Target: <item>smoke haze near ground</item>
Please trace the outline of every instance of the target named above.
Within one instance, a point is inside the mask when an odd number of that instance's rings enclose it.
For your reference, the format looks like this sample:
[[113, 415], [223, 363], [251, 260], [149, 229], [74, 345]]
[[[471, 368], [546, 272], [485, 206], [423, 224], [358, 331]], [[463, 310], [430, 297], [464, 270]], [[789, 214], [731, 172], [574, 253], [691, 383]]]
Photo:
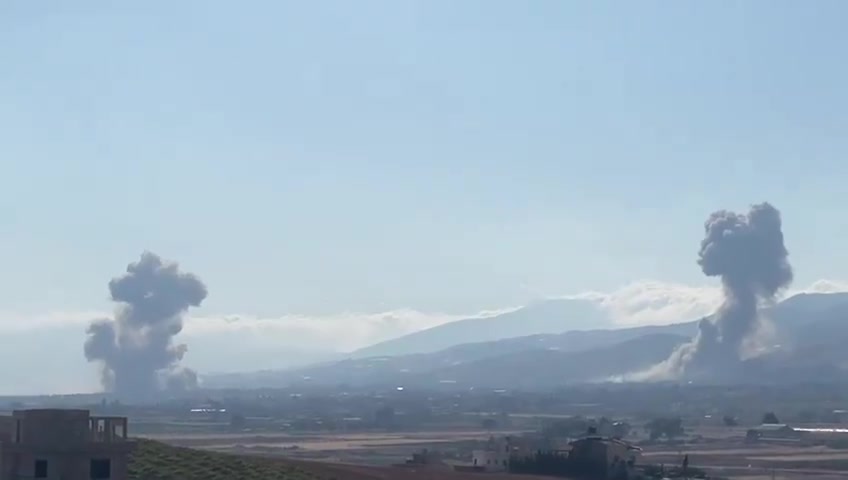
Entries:
[[774, 302], [779, 292], [790, 285], [793, 275], [784, 241], [781, 218], [778, 210], [768, 203], [752, 205], [747, 215], [723, 210], [713, 212], [705, 223], [705, 237], [701, 244], [698, 262], [705, 275], [720, 277], [724, 299], [712, 320], [704, 318], [699, 324], [699, 333], [692, 341], [681, 346], [665, 361], [646, 372], [635, 375], [635, 380], [661, 380], [708, 373], [718, 373], [733, 367], [745, 353], [744, 348], [756, 340], [756, 336], [765, 329], [757, 310], [760, 305]]
[[139, 261], [129, 264], [125, 274], [109, 281], [110, 298], [118, 304], [113, 319], [102, 319], [92, 322], [87, 331], [88, 337], [84, 347], [87, 360], [102, 362], [102, 386], [122, 398], [136, 399], [148, 396], [164, 387], [182, 391], [196, 385], [197, 379], [196, 373], [178, 365], [187, 350], [186, 344], [173, 344], [173, 337], [183, 329], [183, 314], [191, 307], [197, 307], [207, 296], [207, 288], [194, 274], [180, 272], [177, 264], [164, 261], [154, 253], [144, 251]]

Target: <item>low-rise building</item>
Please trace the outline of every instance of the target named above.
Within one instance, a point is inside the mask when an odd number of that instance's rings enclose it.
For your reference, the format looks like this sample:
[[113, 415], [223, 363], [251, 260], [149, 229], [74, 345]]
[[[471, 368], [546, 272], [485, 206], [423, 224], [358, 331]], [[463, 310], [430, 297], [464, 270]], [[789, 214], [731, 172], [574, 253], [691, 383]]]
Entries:
[[588, 470], [593, 471], [606, 478], [618, 478], [622, 473], [626, 476], [633, 470], [641, 454], [641, 449], [623, 440], [599, 436], [590, 436], [571, 442], [571, 450], [569, 454], [569, 461], [582, 464]]
[[15, 410], [11, 416], [0, 417], [0, 480], [38, 479], [59, 480], [126, 480], [128, 459], [135, 443], [128, 438], [127, 417], [91, 416], [89, 410], [42, 409]]
[[503, 471], [508, 470], [510, 459], [514, 452], [511, 437], [491, 438], [487, 443], [486, 448], [472, 451], [472, 466], [481, 468], [486, 471]]
[[796, 443], [800, 441], [804, 434], [800, 431], [786, 424], [761, 424], [763, 425], [749, 429], [746, 435], [746, 440], [750, 442], [762, 441], [773, 442], [789, 442]]

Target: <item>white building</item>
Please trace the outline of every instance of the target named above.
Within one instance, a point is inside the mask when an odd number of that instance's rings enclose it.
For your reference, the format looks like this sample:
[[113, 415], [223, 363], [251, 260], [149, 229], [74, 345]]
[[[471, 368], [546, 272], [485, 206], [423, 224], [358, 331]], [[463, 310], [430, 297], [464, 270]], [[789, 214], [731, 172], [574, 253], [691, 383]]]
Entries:
[[490, 439], [486, 448], [482, 450], [474, 450], [472, 453], [472, 462], [473, 466], [482, 468], [487, 471], [504, 471], [508, 469], [510, 459], [512, 452], [512, 446], [509, 437], [500, 439]]

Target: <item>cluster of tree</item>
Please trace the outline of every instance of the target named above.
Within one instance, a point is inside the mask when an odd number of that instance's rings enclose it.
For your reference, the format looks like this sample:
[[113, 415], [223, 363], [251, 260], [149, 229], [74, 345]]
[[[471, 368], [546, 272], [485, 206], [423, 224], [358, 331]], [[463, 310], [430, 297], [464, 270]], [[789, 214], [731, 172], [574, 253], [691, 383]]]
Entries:
[[761, 424], [779, 424], [781, 423], [779, 419], [774, 412], [766, 412], [763, 416]]
[[548, 452], [538, 451], [533, 456], [521, 458], [517, 457], [512, 458], [509, 463], [509, 473], [581, 478], [605, 478], [607, 466], [604, 461], [596, 462], [572, 459], [566, 455], [555, 452]]
[[702, 469], [686, 465], [685, 469], [681, 466], [668, 466], [653, 464], [649, 464], [641, 467], [642, 473], [649, 478], [665, 479], [672, 478], [693, 478], [700, 479], [707, 478], [706, 472]]
[[591, 433], [605, 436], [622, 438], [628, 435], [631, 431], [631, 427], [628, 423], [615, 421], [605, 417], [596, 419], [578, 416], [569, 418], [559, 419], [545, 425], [542, 430], [542, 435], [547, 438], [579, 437]]
[[230, 429], [239, 431], [242, 430], [246, 427], [247, 422], [245, 416], [241, 414], [232, 414], [230, 420]]
[[683, 435], [684, 431], [682, 424], [682, 419], [679, 417], [663, 417], [659, 418], [656, 418], [648, 422], [645, 426], [645, 428], [648, 432], [651, 440], [657, 440], [661, 438], [665, 438], [670, 440]]
[[376, 411], [374, 417], [374, 421], [375, 425], [379, 428], [392, 429], [395, 425], [396, 418], [395, 409], [391, 406], [383, 406]]
[[586, 434], [592, 425], [588, 418], [578, 417], [559, 419], [548, 423], [543, 426], [542, 431], [543, 436], [547, 438], [551, 438], [572, 437]]
[[[249, 416], [245, 413], [232, 410], [227, 415], [230, 430], [241, 431], [248, 427], [256, 429], [271, 428], [283, 428], [295, 431], [335, 431], [344, 429], [381, 430], [394, 430], [418, 426], [426, 423], [433, 418], [428, 409], [411, 408], [399, 414], [393, 405], [383, 405], [371, 411], [369, 415], [358, 417], [347, 418], [337, 412], [324, 412], [318, 411], [295, 416], [275, 417]], [[483, 424], [483, 427], [492, 430], [501, 424], [493, 418]], [[264, 418], [261, 422], [258, 418]]]
[[[618, 480], [626, 480], [632, 470], [625, 468], [624, 462], [611, 467], [602, 459], [593, 460], [589, 458], [571, 458], [567, 455], [556, 452], [548, 452], [538, 451], [532, 456], [522, 458], [514, 457], [510, 460], [509, 467], [510, 473], [574, 478], [612, 478]], [[642, 475], [637, 474], [637, 478], [645, 477], [650, 478], [707, 478], [706, 472], [702, 469], [689, 465], [687, 460], [681, 465], [670, 466], [658, 465], [648, 465], [637, 467], [637, 471], [641, 471]]]

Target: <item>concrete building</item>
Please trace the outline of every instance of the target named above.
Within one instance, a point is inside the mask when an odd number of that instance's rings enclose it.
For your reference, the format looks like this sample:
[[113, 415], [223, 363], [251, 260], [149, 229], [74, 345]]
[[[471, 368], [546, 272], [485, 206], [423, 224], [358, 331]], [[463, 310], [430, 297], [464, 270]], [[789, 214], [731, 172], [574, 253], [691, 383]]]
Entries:
[[504, 471], [508, 469], [510, 458], [514, 452], [514, 448], [510, 437], [497, 438], [490, 438], [485, 449], [472, 451], [472, 466], [480, 468], [486, 471]]
[[127, 417], [92, 417], [88, 410], [34, 409], [14, 411], [11, 416], [0, 417], [0, 480], [38, 479], [59, 480], [126, 480], [128, 457], [136, 443], [127, 438]]
[[568, 460], [582, 463], [588, 469], [596, 472], [601, 476], [607, 478], [618, 478], [622, 476], [629, 477], [641, 455], [641, 449], [620, 439], [597, 436], [590, 436], [571, 442], [571, 449]]

